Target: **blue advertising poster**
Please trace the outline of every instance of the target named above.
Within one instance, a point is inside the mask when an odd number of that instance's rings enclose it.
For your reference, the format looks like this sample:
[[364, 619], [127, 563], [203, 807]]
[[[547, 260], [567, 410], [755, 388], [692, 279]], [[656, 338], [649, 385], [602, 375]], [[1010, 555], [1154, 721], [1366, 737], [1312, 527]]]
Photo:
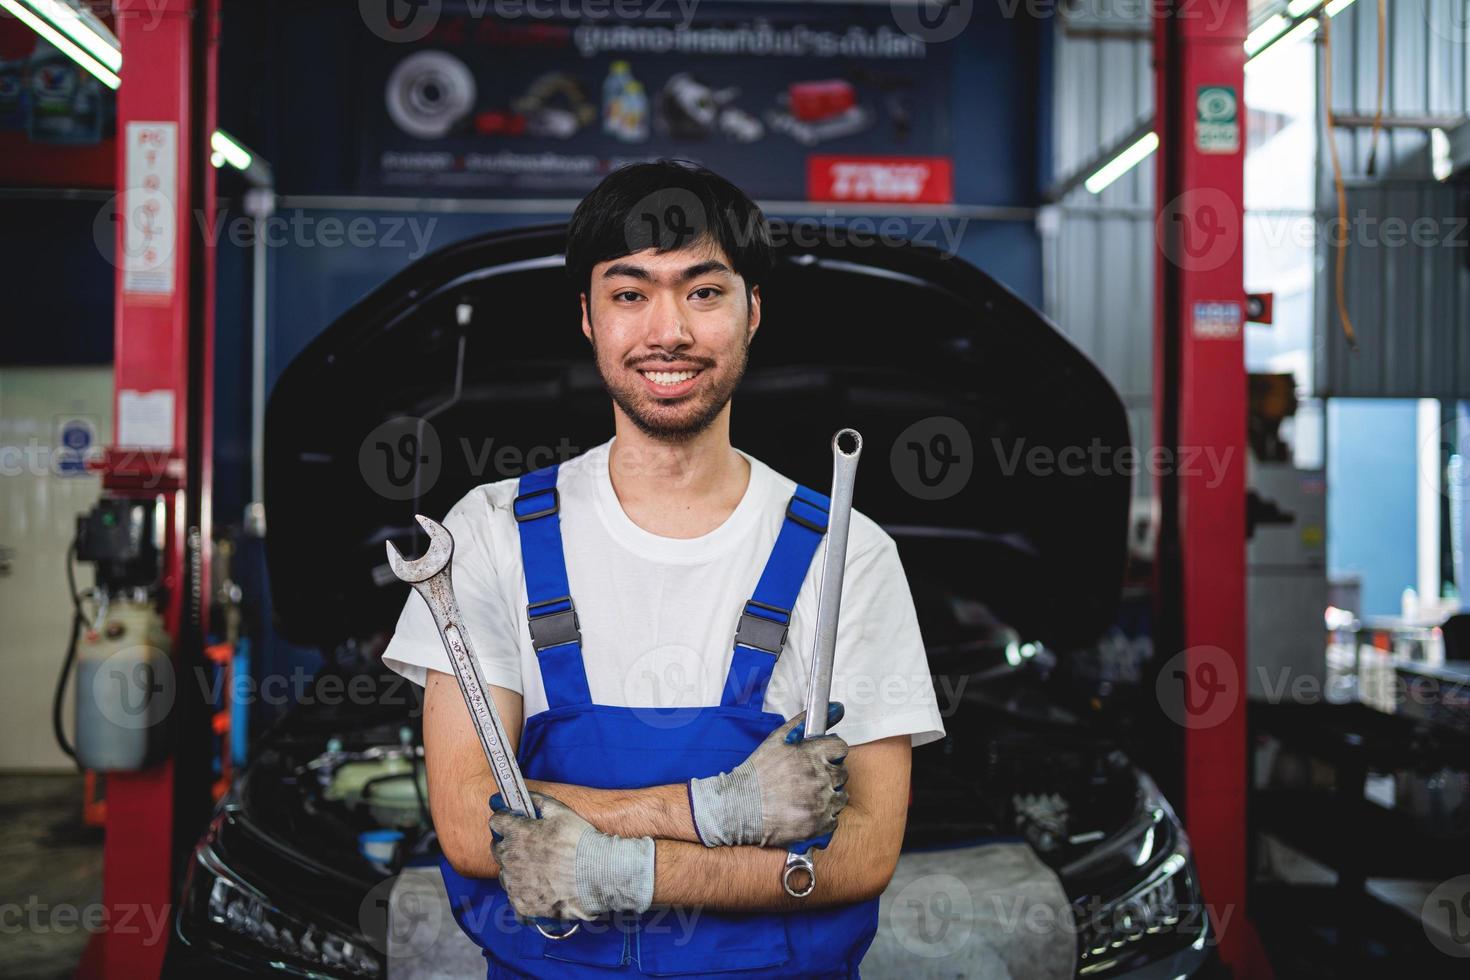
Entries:
[[941, 203], [952, 200], [949, 48], [909, 36], [895, 23], [886, 5], [809, 5], [663, 4], [648, 0], [638, 18], [613, 19], [615, 7], [583, 5], [577, 18], [535, 16], [535, 3], [448, 4], [415, 44], [377, 42], [360, 62], [365, 97], [358, 181], [362, 192], [544, 197], [581, 195], [621, 163], [667, 156], [693, 160], [736, 178], [753, 196], [781, 200], [852, 200]]

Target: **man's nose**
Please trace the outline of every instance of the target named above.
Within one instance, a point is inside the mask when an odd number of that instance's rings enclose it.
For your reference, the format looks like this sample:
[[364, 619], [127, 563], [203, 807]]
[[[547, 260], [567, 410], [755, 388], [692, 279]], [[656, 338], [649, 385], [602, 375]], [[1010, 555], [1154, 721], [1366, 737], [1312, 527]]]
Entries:
[[678, 300], [664, 293], [655, 299], [652, 305], [645, 342], [650, 348], [677, 349], [689, 346], [693, 341], [684, 310]]

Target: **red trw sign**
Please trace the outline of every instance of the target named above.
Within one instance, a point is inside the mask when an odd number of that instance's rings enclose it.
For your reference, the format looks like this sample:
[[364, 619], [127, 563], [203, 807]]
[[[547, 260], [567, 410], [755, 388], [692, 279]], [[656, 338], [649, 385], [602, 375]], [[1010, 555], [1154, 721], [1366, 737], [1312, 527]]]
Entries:
[[808, 157], [807, 194], [809, 200], [896, 203], [949, 203], [953, 201], [952, 160], [946, 156], [898, 157], [893, 156], [857, 157], [814, 155]]

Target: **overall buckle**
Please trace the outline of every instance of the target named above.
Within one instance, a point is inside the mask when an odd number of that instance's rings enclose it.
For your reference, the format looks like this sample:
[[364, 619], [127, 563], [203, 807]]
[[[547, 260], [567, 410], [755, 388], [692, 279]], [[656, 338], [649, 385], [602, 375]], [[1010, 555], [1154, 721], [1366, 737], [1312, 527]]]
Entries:
[[827, 528], [825, 521], [819, 524], [797, 512], [795, 508], [798, 502], [816, 511], [826, 514], [826, 510], [818, 504], [794, 495], [789, 499], [786, 511], [786, 518], [820, 535], [825, 535]]
[[[519, 523], [552, 515], [559, 512], [559, 493], [557, 487], [553, 486], [542, 489], [535, 490], [516, 496], [513, 501], [512, 512], [515, 520]], [[550, 505], [523, 515], [520, 510], [521, 501], [548, 495], [551, 497]]]
[[[751, 599], [743, 607], [735, 635], [735, 643], [779, 656], [786, 642], [791, 610]], [[752, 612], [750, 607], [756, 607], [780, 615], [780, 620]]]
[[[528, 623], [534, 649], [539, 652], [544, 649], [573, 642], [581, 643], [580, 623], [571, 596], [566, 596], [527, 604]], [[536, 612], [548, 606], [558, 605], [564, 602], [568, 608], [547, 612]]]

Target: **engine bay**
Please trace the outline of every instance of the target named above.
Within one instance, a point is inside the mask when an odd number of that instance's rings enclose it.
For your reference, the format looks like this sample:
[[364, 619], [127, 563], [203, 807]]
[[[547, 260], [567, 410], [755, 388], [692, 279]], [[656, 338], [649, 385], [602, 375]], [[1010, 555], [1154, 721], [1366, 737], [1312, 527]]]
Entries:
[[[905, 850], [943, 849], [997, 839], [1025, 839], [1050, 866], [1061, 868], [1128, 824], [1137, 812], [1138, 773], [1127, 756], [1048, 703], [1027, 670], [992, 676], [966, 675], [936, 678], [936, 686], [961, 693], [946, 720], [947, 737], [915, 750]], [[241, 806], [264, 833], [296, 844], [318, 860], [368, 876], [393, 872], [415, 857], [436, 854], [423, 753], [419, 691], [400, 712], [385, 711], [373, 717], [321, 707], [293, 712], [263, 745], [241, 788]], [[382, 691], [414, 688], [395, 676], [375, 677]]]

